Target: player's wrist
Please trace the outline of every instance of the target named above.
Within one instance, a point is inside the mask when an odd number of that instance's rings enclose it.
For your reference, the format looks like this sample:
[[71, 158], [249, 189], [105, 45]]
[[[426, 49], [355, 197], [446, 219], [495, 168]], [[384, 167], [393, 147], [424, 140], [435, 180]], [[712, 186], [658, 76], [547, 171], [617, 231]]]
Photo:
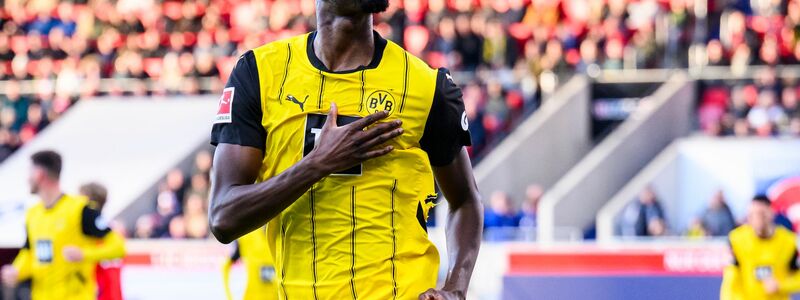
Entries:
[[466, 293], [466, 289], [450, 285], [449, 286], [446, 282], [445, 284], [441, 290], [452, 294], [458, 299], [465, 299]]
[[309, 173], [310, 177], [314, 179], [315, 182], [323, 178], [332, 172], [326, 169], [326, 164], [319, 161], [313, 152], [300, 161], [299, 165], [300, 169], [304, 171]]

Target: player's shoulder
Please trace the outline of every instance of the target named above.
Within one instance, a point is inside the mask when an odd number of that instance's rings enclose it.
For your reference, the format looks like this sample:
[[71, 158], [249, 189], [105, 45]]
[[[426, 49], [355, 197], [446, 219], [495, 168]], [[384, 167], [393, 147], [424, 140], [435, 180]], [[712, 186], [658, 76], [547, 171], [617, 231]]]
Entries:
[[65, 203], [72, 210], [82, 211], [84, 207], [86, 207], [89, 203], [88, 198], [82, 195], [66, 194], [65, 194], [62, 199]]
[[749, 226], [745, 224], [737, 227], [730, 232], [728, 236], [731, 243], [746, 242], [745, 240], [754, 235], [753, 229]]
[[310, 33], [305, 33], [303, 34], [297, 35], [272, 41], [250, 50], [254, 53], [256, 57], [269, 57], [273, 59], [277, 55], [284, 56], [288, 55], [289, 50], [293, 51], [302, 47], [306, 44], [308, 37]]
[[404, 49], [403, 47], [388, 39], [385, 52], [392, 56], [402, 56], [408, 65], [409, 73], [425, 75], [435, 78], [438, 71], [438, 68], [433, 68], [429, 65], [422, 59]]
[[794, 243], [795, 239], [795, 234], [791, 231], [782, 226], [777, 226], [775, 230], [775, 234], [776, 238], [778, 238], [784, 241], [790, 242]]
[[25, 212], [27, 218], [28, 217], [42, 212], [46, 209], [42, 201], [35, 201], [37, 202], [27, 208]]

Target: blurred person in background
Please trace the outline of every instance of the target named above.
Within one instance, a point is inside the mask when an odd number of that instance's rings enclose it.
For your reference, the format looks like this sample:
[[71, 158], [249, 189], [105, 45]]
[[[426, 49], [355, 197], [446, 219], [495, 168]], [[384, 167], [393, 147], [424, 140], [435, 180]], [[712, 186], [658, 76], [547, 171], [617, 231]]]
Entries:
[[134, 233], [134, 238], [142, 239], [146, 239], [154, 237], [155, 223], [154, 216], [150, 214], [140, 216], [136, 221]]
[[661, 235], [666, 232], [665, 214], [660, 204], [652, 187], [649, 186], [640, 192], [637, 200], [630, 203], [623, 212], [620, 227], [623, 236], [648, 236]]
[[501, 191], [497, 191], [492, 194], [489, 207], [484, 212], [484, 224], [483, 226], [485, 239], [491, 241], [502, 241], [515, 239], [518, 228], [523, 215], [515, 208], [511, 199], [507, 193]]
[[[182, 201], [185, 197], [186, 192], [187, 188], [186, 183], [186, 177], [184, 173], [181, 169], [175, 168], [168, 172], [166, 178], [166, 189], [174, 194], [175, 198]], [[178, 208], [178, 212], [180, 212], [180, 208]]]
[[536, 227], [537, 223], [537, 216], [538, 206], [541, 199], [544, 193], [543, 187], [537, 184], [533, 184], [526, 187], [525, 200], [522, 204], [522, 214], [519, 226], [522, 227]]
[[703, 224], [702, 220], [699, 218], [693, 218], [690, 224], [686, 233], [686, 236], [692, 239], [701, 239], [707, 236], [707, 231]]
[[187, 238], [187, 230], [185, 220], [183, 216], [179, 215], [171, 218], [168, 224], [168, 230], [166, 234], [162, 236], [162, 238], [183, 239]]
[[754, 197], [748, 210], [747, 223], [738, 227], [729, 234], [729, 241], [733, 258], [732, 263], [725, 268], [720, 294], [720, 300], [731, 300], [790, 299], [792, 295], [800, 291], [800, 278], [796, 237], [792, 231], [779, 226], [775, 226], [774, 219], [775, 215], [769, 198], [761, 195]]
[[208, 237], [208, 223], [205, 196], [197, 193], [190, 193], [186, 201], [183, 217], [184, 219], [186, 230], [186, 234], [187, 238], [200, 239]]
[[233, 296], [230, 288], [230, 272], [231, 266], [240, 260], [243, 262], [246, 274], [246, 286], [242, 299], [247, 300], [267, 300], [278, 299], [278, 293], [274, 282], [275, 276], [275, 269], [269, 249], [266, 236], [266, 227], [262, 227], [237, 239], [233, 244], [233, 254], [223, 263], [223, 281], [227, 298], [229, 300], [233, 300]]
[[85, 197], [66, 194], [60, 188], [60, 177], [62, 166], [61, 155], [52, 151], [40, 151], [31, 155], [32, 165], [30, 177], [31, 192], [36, 194], [40, 201], [28, 210], [26, 217], [26, 242], [12, 264], [2, 267], [2, 283], [9, 287], [14, 287], [18, 282], [28, 279], [32, 280], [31, 299], [97, 299], [97, 286], [95, 274], [97, 261], [120, 258], [125, 254], [123, 243], [118, 235], [112, 233], [100, 217], [100, 213]]
[[[122, 300], [122, 294], [121, 279], [122, 257], [118, 258], [99, 261], [96, 268], [96, 276], [98, 288], [97, 300]], [[79, 189], [79, 193], [88, 199], [90, 204], [98, 211], [102, 213], [107, 200], [108, 191], [104, 186], [98, 183], [92, 182], [82, 185]], [[117, 232], [115, 228], [111, 226], [112, 232], [108, 233], [120, 236], [112, 240], [115, 241], [123, 242], [124, 233]]]
[[154, 223], [152, 237], [167, 237], [169, 234], [170, 221], [177, 216], [180, 215], [179, 208], [179, 203], [177, 198], [174, 193], [168, 190], [165, 190], [158, 194], [156, 201], [156, 212], [152, 214]]
[[774, 134], [776, 124], [781, 122], [787, 117], [781, 107], [777, 105], [775, 92], [770, 89], [766, 89], [759, 92], [758, 100], [755, 106], [748, 112], [747, 119], [753, 130], [760, 136], [769, 136]]
[[737, 226], [733, 215], [726, 201], [722, 190], [718, 190], [710, 199], [708, 208], [703, 213], [701, 219], [703, 228], [705, 229], [705, 233], [710, 236], [725, 236]]

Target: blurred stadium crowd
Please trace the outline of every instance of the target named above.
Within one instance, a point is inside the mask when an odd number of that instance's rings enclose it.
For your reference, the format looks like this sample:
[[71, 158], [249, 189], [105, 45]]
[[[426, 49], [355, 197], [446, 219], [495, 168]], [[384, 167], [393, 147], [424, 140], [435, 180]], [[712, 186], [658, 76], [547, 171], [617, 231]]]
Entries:
[[[388, 11], [376, 16], [376, 30], [434, 66], [450, 67], [463, 91], [473, 139], [472, 156], [478, 159], [539, 105], [541, 100], [572, 74], [581, 72], [595, 77], [603, 70], [728, 66], [736, 73], [755, 65], [775, 66], [800, 63], [800, 0], [710, 0], [700, 8], [701, 0], [391, 0]], [[270, 41], [303, 33], [314, 29], [314, 0], [195, 0], [191, 1], [111, 0], [4, 0], [0, 14], [0, 162], [75, 104], [101, 95], [161, 96], [215, 94], [221, 89], [239, 53]], [[800, 135], [797, 82], [780, 79], [772, 68], [749, 81], [707, 81], [700, 96], [698, 113], [700, 129], [711, 135]], [[191, 173], [175, 169], [166, 176], [156, 203], [156, 213], [140, 217], [130, 237], [207, 237], [206, 216], [208, 176], [211, 160], [209, 152], [199, 152]], [[535, 204], [542, 191], [534, 185], [518, 219], [515, 213], [511, 224], [535, 224]], [[515, 212], [499, 192], [491, 201], [493, 210]]]
[[[732, 230], [741, 224], [746, 223], [744, 219], [735, 218], [723, 191], [719, 190], [709, 197], [706, 207], [694, 217], [688, 227], [682, 231], [674, 231], [668, 222], [668, 218], [656, 192], [650, 186], [640, 192], [638, 196], [625, 207], [616, 225], [619, 234], [624, 237], [643, 237], [684, 236], [689, 238], [724, 237]], [[521, 201], [513, 201], [507, 193], [500, 191], [493, 193], [484, 212], [484, 237], [488, 240], [494, 241], [517, 240], [534, 240], [533, 231], [536, 225], [537, 208], [544, 192], [541, 186], [534, 184], [528, 187], [525, 193], [525, 197], [519, 206], [514, 206]], [[776, 217], [776, 223], [791, 230], [795, 229], [791, 221], [786, 216], [779, 213]], [[589, 228], [582, 232], [582, 238], [591, 239], [595, 238], [594, 228]]]
[[207, 212], [209, 185], [209, 173], [211, 168], [212, 158], [210, 151], [202, 150], [196, 153], [191, 170], [187, 173], [178, 168], [171, 170], [159, 184], [159, 193], [155, 200], [155, 209], [154, 213], [141, 215], [136, 221], [133, 232], [122, 231], [123, 235], [136, 238], [151, 238], [196, 239], [208, 237], [209, 233]]

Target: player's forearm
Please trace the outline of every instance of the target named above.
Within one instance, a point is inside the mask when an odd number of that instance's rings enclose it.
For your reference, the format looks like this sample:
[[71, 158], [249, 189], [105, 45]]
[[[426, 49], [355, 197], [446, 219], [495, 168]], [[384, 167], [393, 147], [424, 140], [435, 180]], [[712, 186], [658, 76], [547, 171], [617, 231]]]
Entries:
[[446, 226], [447, 240], [447, 245], [449, 260], [449, 268], [447, 278], [444, 285], [443, 290], [456, 292], [465, 297], [473, 270], [479, 251], [482, 235], [483, 217], [482, 210], [482, 206], [477, 195], [470, 195], [467, 200], [457, 207], [451, 209], [448, 215], [448, 221]]
[[298, 199], [316, 183], [324, 177], [324, 173], [307, 160], [303, 160], [276, 176], [260, 183], [244, 185], [233, 185], [226, 188], [222, 188], [213, 196], [209, 212], [211, 231], [218, 240], [223, 243], [228, 243], [264, 225], [270, 220], [279, 214]]
[[28, 279], [31, 277], [32, 265], [32, 260], [33, 258], [30, 249], [22, 248], [15, 259], [12, 264], [18, 273], [17, 277], [17, 281], [20, 282]]
[[97, 261], [115, 259], [124, 257], [125, 253], [124, 240], [120, 235], [114, 232], [109, 232], [98, 246], [86, 247], [83, 250], [85, 259], [93, 261]]

